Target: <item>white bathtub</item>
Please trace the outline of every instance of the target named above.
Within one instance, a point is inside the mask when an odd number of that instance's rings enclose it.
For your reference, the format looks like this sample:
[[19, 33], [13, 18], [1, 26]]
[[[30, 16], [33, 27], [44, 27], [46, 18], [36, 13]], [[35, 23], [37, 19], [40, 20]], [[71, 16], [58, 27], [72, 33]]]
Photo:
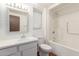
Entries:
[[48, 41], [48, 43], [52, 48], [52, 52], [59, 56], [79, 56], [79, 50], [74, 48], [72, 48], [63, 44], [51, 41]]

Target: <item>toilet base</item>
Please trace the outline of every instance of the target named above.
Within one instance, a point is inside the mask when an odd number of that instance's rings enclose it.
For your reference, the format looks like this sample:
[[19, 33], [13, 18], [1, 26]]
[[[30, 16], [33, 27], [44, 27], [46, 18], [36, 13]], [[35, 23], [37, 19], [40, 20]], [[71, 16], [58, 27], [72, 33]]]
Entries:
[[40, 56], [39, 51], [37, 51], [37, 56]]
[[40, 56], [49, 56], [48, 53], [46, 53], [42, 52], [42, 54], [40, 51]]
[[39, 50], [39, 55], [42, 56], [49, 56], [49, 53], [45, 52], [41, 50], [40, 52]]
[[40, 44], [38, 48], [39, 54], [41, 56], [49, 56], [49, 52], [53, 51], [52, 50], [52, 49], [49, 45], [45, 44]]

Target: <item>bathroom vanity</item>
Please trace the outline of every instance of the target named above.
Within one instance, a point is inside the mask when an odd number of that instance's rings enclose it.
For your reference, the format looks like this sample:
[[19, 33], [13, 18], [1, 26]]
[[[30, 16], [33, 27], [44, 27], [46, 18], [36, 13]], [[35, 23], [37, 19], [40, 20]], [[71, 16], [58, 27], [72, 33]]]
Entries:
[[9, 40], [1, 41], [0, 46], [0, 56], [37, 56], [37, 39], [33, 37], [29, 37], [27, 38], [19, 39], [15, 39]]

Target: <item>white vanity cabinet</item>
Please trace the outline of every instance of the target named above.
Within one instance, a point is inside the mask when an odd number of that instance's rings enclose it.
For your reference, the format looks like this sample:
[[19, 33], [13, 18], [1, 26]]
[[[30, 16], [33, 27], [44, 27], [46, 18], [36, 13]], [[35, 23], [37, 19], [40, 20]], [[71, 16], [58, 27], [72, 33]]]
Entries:
[[17, 52], [15, 53], [8, 55], [10, 56], [21, 56], [21, 52]]
[[[37, 41], [27, 41], [29, 42], [25, 41], [21, 42], [21, 40], [19, 44], [18, 41], [16, 44], [12, 45], [6, 46], [3, 48], [0, 47], [0, 56], [37, 56]], [[9, 44], [10, 44], [10, 43], [9, 42]]]
[[29, 43], [23, 44], [19, 46], [19, 50], [21, 51], [21, 55], [26, 56], [37, 56], [37, 42], [31, 42]]
[[8, 56], [16, 52], [17, 52], [17, 47], [15, 46], [13, 47], [8, 47], [1, 49], [0, 50], [0, 56]]

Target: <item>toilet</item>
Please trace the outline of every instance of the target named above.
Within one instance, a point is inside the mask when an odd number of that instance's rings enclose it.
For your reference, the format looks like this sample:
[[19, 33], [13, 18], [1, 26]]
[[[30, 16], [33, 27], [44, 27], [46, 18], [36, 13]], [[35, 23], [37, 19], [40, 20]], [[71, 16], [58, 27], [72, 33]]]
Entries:
[[48, 56], [50, 51], [51, 53], [52, 51], [52, 50], [51, 46], [47, 45], [45, 42], [44, 38], [39, 38], [38, 43], [38, 47], [39, 55], [42, 56]]

